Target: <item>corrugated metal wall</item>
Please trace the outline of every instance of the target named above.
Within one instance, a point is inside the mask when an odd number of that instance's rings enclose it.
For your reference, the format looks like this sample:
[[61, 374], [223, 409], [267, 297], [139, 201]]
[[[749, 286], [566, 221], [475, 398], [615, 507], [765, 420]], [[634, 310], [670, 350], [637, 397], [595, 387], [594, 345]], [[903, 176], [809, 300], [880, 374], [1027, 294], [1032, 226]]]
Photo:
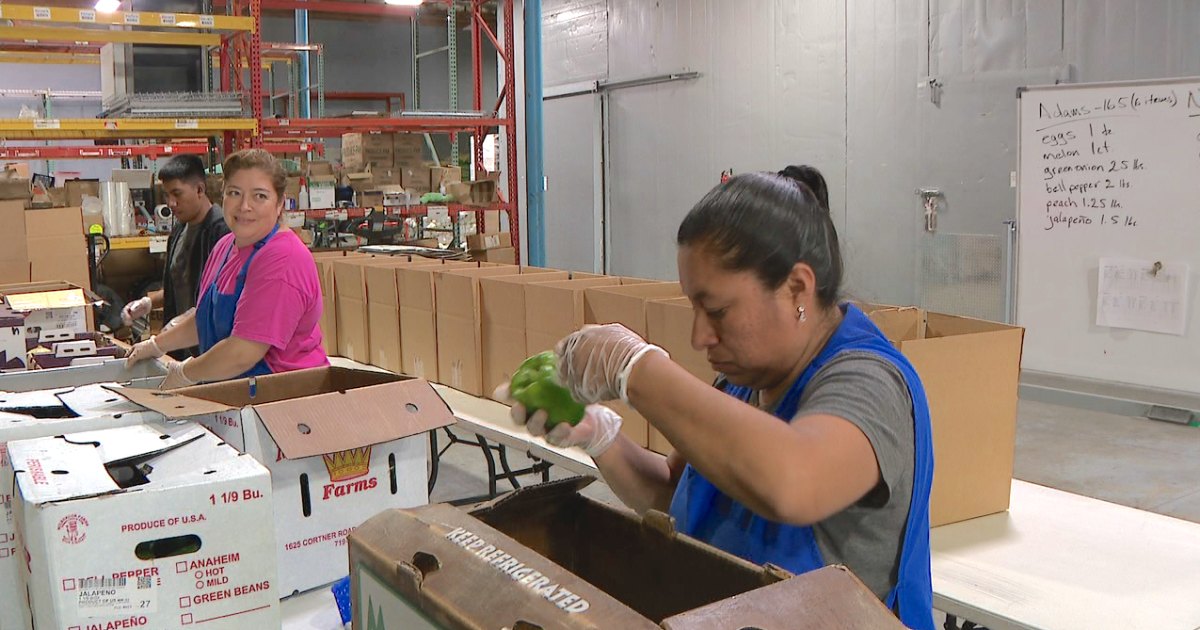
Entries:
[[[777, 169], [789, 163], [808, 162], [821, 168], [829, 180], [832, 210], [844, 241], [852, 297], [910, 304], [917, 299], [921, 206], [913, 189], [928, 185], [949, 191], [942, 230], [1000, 234], [1003, 220], [1014, 216], [1015, 197], [1007, 182], [1015, 164], [1015, 87], [1065, 76], [1077, 82], [1200, 75], [1200, 2], [1181, 0], [764, 0], [607, 0], [607, 13], [592, 9], [597, 2], [563, 0], [545, 5], [547, 85], [602, 77], [613, 81], [687, 69], [704, 73], [697, 81], [615, 91], [612, 95], [609, 166], [612, 273], [675, 278], [673, 235], [682, 215], [715, 183], [721, 170]], [[599, 65], [550, 54], [551, 14], [554, 10], [554, 42], [571, 44], [571, 34], [580, 34], [575, 50], [608, 51], [608, 77], [594, 76]], [[932, 75], [944, 83], [938, 105], [920, 84]], [[569, 141], [546, 129], [548, 160]], [[573, 25], [562, 6], [583, 7]], [[607, 42], [595, 37], [606, 30]]]

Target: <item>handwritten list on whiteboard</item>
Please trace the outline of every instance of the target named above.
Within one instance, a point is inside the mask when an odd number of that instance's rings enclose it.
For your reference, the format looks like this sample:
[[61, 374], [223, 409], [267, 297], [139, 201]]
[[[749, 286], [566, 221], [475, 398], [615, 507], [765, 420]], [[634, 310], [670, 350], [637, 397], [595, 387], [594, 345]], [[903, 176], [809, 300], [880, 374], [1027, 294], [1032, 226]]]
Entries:
[[1184, 336], [1188, 314], [1188, 291], [1189, 269], [1187, 264], [1139, 260], [1101, 258], [1099, 266], [1096, 325], [1178, 335]]

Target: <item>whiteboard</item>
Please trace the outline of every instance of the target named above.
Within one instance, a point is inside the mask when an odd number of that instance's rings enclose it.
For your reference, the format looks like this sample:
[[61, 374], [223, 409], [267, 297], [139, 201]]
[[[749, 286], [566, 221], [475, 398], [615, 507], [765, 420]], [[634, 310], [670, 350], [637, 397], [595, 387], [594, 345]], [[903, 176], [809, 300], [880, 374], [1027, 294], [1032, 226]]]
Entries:
[[[1200, 316], [1195, 277], [1200, 271], [1200, 77], [1155, 81], [1034, 87], [1019, 92], [1019, 118], [1017, 323], [1026, 328], [1023, 367], [1030, 370], [1200, 393]], [[1186, 311], [1181, 335], [1096, 325], [1101, 259], [1158, 262], [1178, 280], [1186, 267], [1192, 278], [1176, 307]], [[1144, 308], [1172, 308], [1151, 300]]]

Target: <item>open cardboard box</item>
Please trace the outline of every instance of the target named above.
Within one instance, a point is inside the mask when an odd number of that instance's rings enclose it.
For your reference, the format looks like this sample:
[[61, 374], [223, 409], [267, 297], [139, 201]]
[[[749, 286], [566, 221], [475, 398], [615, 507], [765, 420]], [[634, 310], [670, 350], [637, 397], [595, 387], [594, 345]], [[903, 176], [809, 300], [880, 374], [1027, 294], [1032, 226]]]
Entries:
[[47, 281], [4, 285], [0, 285], [0, 316], [7, 319], [16, 316], [24, 319], [23, 327], [26, 339], [41, 340], [43, 335], [53, 333], [86, 333], [92, 331], [91, 309], [103, 300], [91, 291], [78, 285], [59, 281]]
[[400, 303], [400, 329], [403, 372], [421, 378], [426, 378], [433, 382], [443, 382], [439, 370], [438, 338], [437, 325], [438, 300], [434, 288], [435, 278], [440, 272], [459, 269], [479, 268], [482, 264], [476, 262], [446, 261], [440, 266], [401, 267], [397, 272], [397, 279]]
[[564, 271], [480, 278], [480, 306], [483, 384], [483, 394], [491, 398], [497, 387], [509, 382], [513, 373], [528, 356], [526, 344], [526, 312], [525, 293], [526, 285], [568, 280], [572, 275]]
[[779, 568], [757, 566], [674, 531], [668, 516], [652, 512], [644, 519], [577, 494], [587, 481], [573, 478], [519, 490], [467, 512], [445, 504], [384, 512], [366, 522], [349, 537], [354, 630], [394, 627], [469, 630], [497, 627], [548, 630], [595, 628], [693, 630], [753, 628], [829, 629], [872, 628], [899, 630], [904, 627], [847, 569], [831, 566], [796, 578]]
[[503, 266], [474, 269], [451, 270], [435, 275], [437, 299], [438, 370], [441, 383], [475, 396], [485, 396], [483, 382], [483, 354], [480, 289], [481, 278], [518, 275], [539, 276], [554, 276], [555, 272], [546, 268]]
[[119, 389], [125, 397], [168, 418], [194, 419], [240, 450], [251, 455], [271, 470], [281, 593], [285, 596], [331, 582], [345, 575], [345, 535], [383, 508], [420, 506], [428, 501], [427, 474], [428, 441], [424, 433], [454, 423], [453, 415], [428, 382], [387, 373], [325, 367], [166, 391]]
[[155, 426], [135, 426], [10, 443], [13, 465], [18, 471], [14, 512], [24, 561], [18, 563], [24, 586], [15, 598], [4, 598], [4, 608], [17, 608], [27, 590], [38, 628], [163, 628], [196, 625], [215, 629], [278, 628], [280, 620], [273, 531], [260, 525], [272, 517], [271, 481], [266, 468], [193, 423], [175, 423]]
[[1008, 510], [1014, 458], [1018, 389], [1024, 329], [994, 322], [928, 312], [915, 308], [881, 307], [868, 315], [914, 366], [924, 386], [929, 404], [936, 464], [930, 506], [931, 526], [943, 525]]
[[[669, 298], [648, 300], [645, 304], [647, 324], [647, 335], [646, 340], [665, 349], [673, 360], [699, 379], [707, 383], [714, 383], [717, 375], [709, 363], [705, 352], [692, 347], [691, 337], [695, 312], [688, 297]], [[667, 439], [654, 426], [649, 426], [649, 449], [667, 455], [674, 450]]]
[[[601, 324], [618, 323], [630, 329], [644, 339], [648, 339], [646, 306], [649, 300], [683, 296], [679, 282], [663, 282], [628, 279], [630, 283], [617, 286], [604, 286], [587, 289], [584, 293], [584, 324]], [[621, 400], [604, 403], [623, 417], [621, 432], [641, 446], [649, 447], [651, 434], [657, 433], [641, 413]]]
[[[67, 386], [55, 390], [0, 391], [0, 602], [26, 602], [19, 570], [16, 524], [12, 511], [13, 505], [14, 476], [8, 452], [9, 442], [151, 423], [160, 420], [160, 414], [146, 411], [112, 393], [99, 384]], [[26, 630], [28, 610], [25, 606], [0, 605], [0, 630]], [[8, 386], [6, 379], [23, 378], [29, 374], [15, 374], [0, 378], [0, 390]]]
[[369, 342], [369, 364], [396, 373], [403, 373], [400, 313], [400, 297], [397, 268], [407, 267], [441, 265], [441, 260], [417, 257], [409, 258], [405, 256], [392, 259], [377, 259], [363, 265], [367, 299], [367, 338]]

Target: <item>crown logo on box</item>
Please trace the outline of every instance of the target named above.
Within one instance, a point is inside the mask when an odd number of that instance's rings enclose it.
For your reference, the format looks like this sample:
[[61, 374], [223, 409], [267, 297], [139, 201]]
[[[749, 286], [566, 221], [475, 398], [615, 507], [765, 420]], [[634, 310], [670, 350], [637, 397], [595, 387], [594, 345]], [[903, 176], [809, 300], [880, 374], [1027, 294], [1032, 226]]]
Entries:
[[330, 476], [330, 481], [336, 483], [368, 475], [370, 464], [371, 446], [349, 450], [336, 453], [323, 455], [323, 459]]

